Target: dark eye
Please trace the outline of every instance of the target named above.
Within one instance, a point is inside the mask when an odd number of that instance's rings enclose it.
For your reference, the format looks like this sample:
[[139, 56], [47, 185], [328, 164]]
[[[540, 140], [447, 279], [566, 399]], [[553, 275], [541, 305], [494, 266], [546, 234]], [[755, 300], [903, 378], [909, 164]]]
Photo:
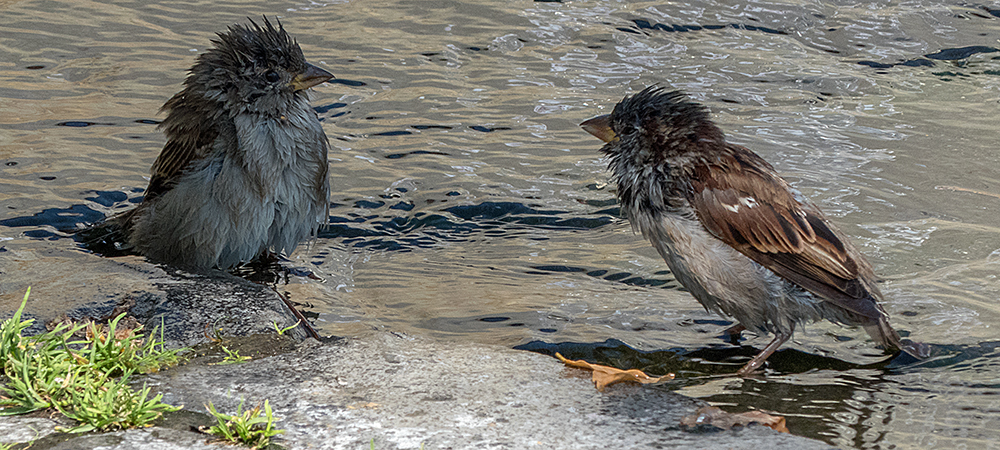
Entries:
[[280, 75], [276, 72], [272, 70], [273, 71], [268, 71], [264, 76], [267, 82], [274, 83], [281, 79]]

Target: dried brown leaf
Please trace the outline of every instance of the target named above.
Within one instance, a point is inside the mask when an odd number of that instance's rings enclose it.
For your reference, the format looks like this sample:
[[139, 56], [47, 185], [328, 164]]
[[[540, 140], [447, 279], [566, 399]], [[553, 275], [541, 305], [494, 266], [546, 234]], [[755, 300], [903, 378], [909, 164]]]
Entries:
[[622, 382], [633, 382], [643, 384], [650, 384], [673, 379], [675, 374], [669, 374], [659, 377], [652, 377], [637, 369], [624, 370], [602, 365], [589, 363], [583, 360], [568, 360], [560, 354], [556, 352], [555, 357], [568, 366], [584, 369], [592, 371], [592, 380], [597, 390], [602, 391], [608, 386]]
[[743, 427], [753, 423], [761, 424], [780, 432], [789, 433], [785, 418], [781, 416], [770, 415], [760, 411], [751, 411], [740, 413], [728, 413], [716, 407], [706, 406], [697, 410], [695, 414], [683, 417], [680, 422], [681, 427], [689, 430], [703, 426], [713, 426], [725, 430], [735, 427]]

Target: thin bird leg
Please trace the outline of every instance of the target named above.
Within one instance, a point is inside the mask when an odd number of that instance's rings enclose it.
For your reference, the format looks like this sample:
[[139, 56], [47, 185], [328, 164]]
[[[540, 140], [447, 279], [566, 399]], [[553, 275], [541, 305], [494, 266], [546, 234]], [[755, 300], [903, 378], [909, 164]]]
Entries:
[[319, 334], [311, 324], [300, 311], [296, 309], [290, 298], [286, 295], [276, 290], [274, 290], [293, 314], [304, 327], [307, 333], [314, 339], [322, 341], [322, 339]]
[[772, 354], [784, 343], [791, 337], [792, 333], [791, 331], [784, 333], [778, 333], [772, 341], [757, 355], [735, 374], [738, 376], [747, 376], [762, 366], [766, 359]]

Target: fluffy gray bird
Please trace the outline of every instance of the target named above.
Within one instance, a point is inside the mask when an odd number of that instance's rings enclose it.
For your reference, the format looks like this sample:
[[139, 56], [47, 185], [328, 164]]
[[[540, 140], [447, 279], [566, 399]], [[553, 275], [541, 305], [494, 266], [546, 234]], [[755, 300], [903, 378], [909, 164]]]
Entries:
[[121, 216], [128, 243], [151, 260], [198, 270], [233, 267], [266, 252], [291, 253], [299, 243], [315, 235], [319, 226], [328, 222], [328, 141], [315, 112], [309, 104], [308, 89], [333, 77], [329, 72], [307, 63], [298, 44], [288, 35], [279, 22], [276, 29], [265, 17], [262, 24], [234, 25], [213, 40], [214, 47], [199, 56], [186, 79], [184, 89], [172, 97], [162, 108], [168, 115], [160, 126], [168, 140], [152, 167], [150, 182], [139, 207]]
[[817, 206], [787, 184], [765, 160], [745, 147], [727, 143], [721, 130], [709, 119], [706, 109], [676, 91], [668, 92], [654, 86], [619, 102], [611, 114], [596, 117], [580, 124], [584, 129], [607, 143], [601, 150], [610, 157], [609, 168], [618, 186], [617, 196], [624, 215], [651, 242], [681, 284], [709, 311], [731, 316], [739, 322], [735, 332], [745, 329], [774, 333], [775, 339], [737, 373], [742, 376], [753, 372], [793, 334], [796, 324], [826, 319], [838, 324], [861, 325], [886, 351], [897, 352], [903, 345], [878, 302], [882, 299], [870, 265], [838, 229], [829, 222]]

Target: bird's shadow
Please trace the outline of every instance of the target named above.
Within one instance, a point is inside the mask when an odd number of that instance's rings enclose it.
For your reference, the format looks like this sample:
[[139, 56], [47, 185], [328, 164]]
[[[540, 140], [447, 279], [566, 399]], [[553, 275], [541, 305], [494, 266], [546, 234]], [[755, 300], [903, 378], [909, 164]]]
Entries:
[[[644, 351], [635, 349], [617, 339], [609, 339], [603, 342], [591, 343], [569, 342], [550, 343], [538, 340], [519, 345], [513, 348], [553, 356], [558, 353], [570, 360], [581, 360], [623, 369], [638, 369], [655, 376], [673, 373], [678, 376], [672, 384], [684, 385], [701, 383], [704, 379], [719, 376], [733, 375], [760, 350], [751, 346], [718, 344], [693, 350], [678, 348]], [[790, 348], [782, 349], [769, 357], [765, 365], [769, 373], [779, 374], [793, 374], [824, 370], [843, 372], [859, 369], [873, 369], [887, 374], [920, 370], [930, 368], [956, 365], [975, 358], [1000, 356], [1000, 341], [967, 346], [927, 344], [931, 354], [925, 359], [918, 359], [906, 353], [887, 355], [884, 359], [868, 364], [858, 364]]]

